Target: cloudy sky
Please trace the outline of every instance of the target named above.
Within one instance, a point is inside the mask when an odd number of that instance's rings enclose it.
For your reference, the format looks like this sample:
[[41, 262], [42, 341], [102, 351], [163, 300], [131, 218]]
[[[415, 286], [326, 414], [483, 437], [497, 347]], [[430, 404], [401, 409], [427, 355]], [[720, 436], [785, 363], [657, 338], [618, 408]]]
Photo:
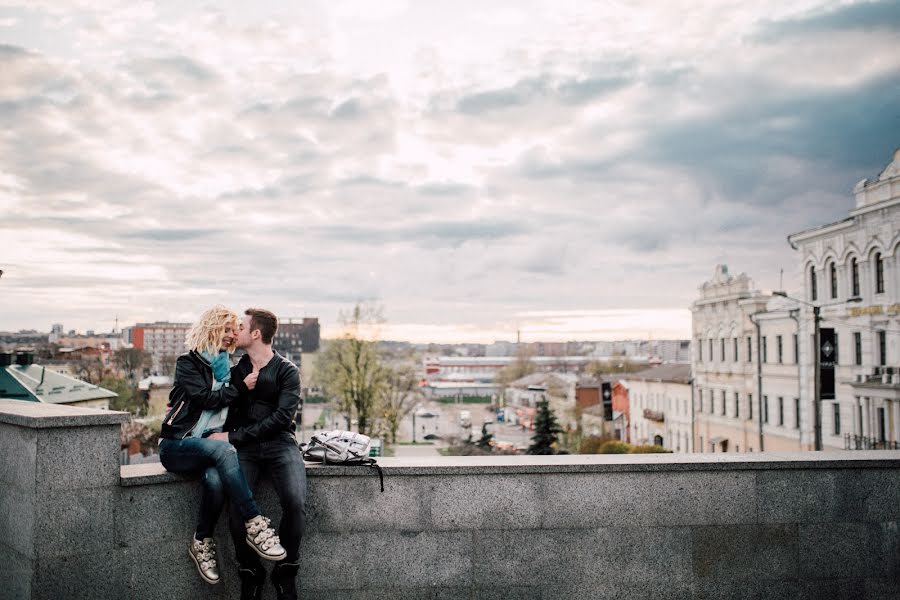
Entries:
[[47, 329], [56, 321], [70, 328], [104, 330], [141, 320], [190, 320], [211, 303], [268, 306], [284, 317], [319, 316], [328, 330], [340, 310], [369, 299], [384, 305], [387, 338], [444, 341], [512, 340], [518, 327], [524, 340], [689, 336], [689, 306], [718, 263], [749, 273], [762, 289], [778, 288], [782, 268], [787, 289], [798, 289], [796, 260], [785, 239], [790, 233], [843, 218], [853, 205], [852, 185], [879, 172], [900, 144], [900, 2], [772, 1], [427, 1], [151, 3], [132, 0], [0, 1], [0, 282], [0, 330]]

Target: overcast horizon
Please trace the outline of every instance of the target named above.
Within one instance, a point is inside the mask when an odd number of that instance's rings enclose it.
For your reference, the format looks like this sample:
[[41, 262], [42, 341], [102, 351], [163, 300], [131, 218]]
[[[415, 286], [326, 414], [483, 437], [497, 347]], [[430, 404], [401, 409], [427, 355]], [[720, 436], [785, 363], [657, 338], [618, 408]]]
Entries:
[[771, 1], [582, 2], [438, 2], [216, 3], [203, 6], [110, 0], [0, 2], [0, 330], [49, 329], [51, 324], [101, 331], [142, 321], [191, 321], [208, 305], [263, 306], [283, 317], [318, 316], [324, 338], [333, 335], [338, 313], [363, 300], [384, 306], [384, 339], [444, 342], [514, 340], [519, 329], [523, 341], [690, 338], [690, 305], [719, 262], [769, 289], [799, 290], [798, 260], [786, 235], [840, 220], [854, 207], [852, 188], [860, 179], [876, 177], [900, 143], [900, 2]]

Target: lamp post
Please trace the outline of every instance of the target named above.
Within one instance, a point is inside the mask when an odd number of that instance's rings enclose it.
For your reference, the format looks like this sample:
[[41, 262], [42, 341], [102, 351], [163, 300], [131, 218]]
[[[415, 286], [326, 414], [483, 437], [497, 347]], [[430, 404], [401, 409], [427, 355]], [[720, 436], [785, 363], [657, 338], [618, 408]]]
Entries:
[[773, 295], [779, 296], [809, 306], [813, 308], [814, 335], [814, 369], [813, 392], [814, 432], [814, 449], [820, 452], [823, 448], [821, 422], [820, 373], [821, 369], [821, 353], [820, 324], [822, 319], [820, 310], [822, 306], [835, 306], [846, 303], [858, 303], [863, 300], [859, 297], [852, 297], [843, 302], [820, 305], [815, 304], [789, 296], [784, 291], [774, 291]]

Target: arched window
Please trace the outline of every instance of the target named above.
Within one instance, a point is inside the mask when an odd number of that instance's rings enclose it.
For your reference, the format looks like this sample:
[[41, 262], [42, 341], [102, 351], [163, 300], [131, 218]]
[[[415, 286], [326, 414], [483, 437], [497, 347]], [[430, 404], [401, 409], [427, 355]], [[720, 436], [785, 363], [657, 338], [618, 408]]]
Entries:
[[875, 275], [876, 289], [876, 293], [884, 293], [885, 286], [884, 285], [884, 267], [881, 253], [876, 253], [874, 257]]
[[852, 295], [854, 297], [860, 297], [860, 291], [859, 268], [857, 259], [854, 257], [851, 261], [851, 267]]
[[817, 280], [814, 266], [810, 266], [810, 293], [812, 302], [817, 300]]
[[835, 300], [838, 296], [838, 287], [836, 267], [835, 263], [832, 261], [829, 266], [830, 286], [831, 298]]

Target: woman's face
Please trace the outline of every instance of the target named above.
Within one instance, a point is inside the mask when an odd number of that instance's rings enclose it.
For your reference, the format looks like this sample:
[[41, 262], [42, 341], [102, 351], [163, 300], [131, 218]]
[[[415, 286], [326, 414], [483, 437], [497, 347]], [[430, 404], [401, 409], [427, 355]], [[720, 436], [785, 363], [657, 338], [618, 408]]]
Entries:
[[223, 338], [222, 345], [222, 349], [230, 349], [234, 345], [235, 341], [235, 337], [237, 330], [236, 323], [232, 323], [225, 326], [225, 334]]

